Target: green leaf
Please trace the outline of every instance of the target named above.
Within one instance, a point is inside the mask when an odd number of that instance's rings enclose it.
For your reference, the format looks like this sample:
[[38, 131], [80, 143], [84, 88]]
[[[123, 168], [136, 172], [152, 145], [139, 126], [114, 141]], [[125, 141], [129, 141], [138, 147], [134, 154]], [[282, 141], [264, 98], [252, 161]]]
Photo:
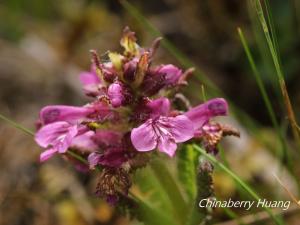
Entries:
[[139, 206], [136, 211], [138, 218], [146, 224], [153, 225], [163, 224], [178, 225], [174, 219], [173, 212], [173, 207], [171, 202], [169, 199], [165, 190], [151, 168], [147, 167], [142, 169], [137, 170], [134, 176], [134, 183], [139, 187], [136, 194], [133, 190], [132, 193], [138, 200]]
[[158, 225], [165, 224], [172, 225], [176, 225], [176, 224], [172, 217], [171, 218], [169, 213], [168, 215], [167, 212], [162, 209], [152, 205], [150, 202], [143, 199], [144, 200], [141, 200], [135, 197], [135, 199], [138, 204], [137, 212], [137, 216], [140, 220], [144, 222], [145, 225]]
[[188, 211], [190, 207], [186, 202], [176, 180], [174, 178], [168, 167], [167, 167], [164, 159], [155, 159], [150, 164], [151, 168], [162, 186], [173, 208], [173, 216], [180, 224], [184, 224], [185, 220], [188, 215]]
[[196, 174], [198, 159], [199, 153], [195, 151], [194, 150], [192, 146], [193, 145], [184, 145], [182, 149], [178, 152], [177, 157], [178, 155], [178, 165], [177, 163], [179, 181], [180, 181], [184, 189], [187, 194], [189, 201], [189, 203], [192, 203], [196, 198], [197, 191], [196, 178]]

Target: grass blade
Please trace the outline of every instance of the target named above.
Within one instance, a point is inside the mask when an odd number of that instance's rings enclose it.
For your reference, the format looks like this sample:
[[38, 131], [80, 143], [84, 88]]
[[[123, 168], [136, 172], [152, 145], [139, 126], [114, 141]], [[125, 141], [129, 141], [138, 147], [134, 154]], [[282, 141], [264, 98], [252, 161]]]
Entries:
[[241, 28], [238, 28], [238, 33], [243, 46], [245, 52], [249, 62], [260, 91], [267, 109], [272, 123], [274, 127], [275, 128], [279, 139], [281, 143], [282, 153], [282, 160], [284, 163], [288, 162], [287, 147], [282, 130], [281, 130], [278, 122], [277, 121], [274, 110], [272, 106], [271, 101], [268, 95], [263, 82], [261, 78], [261, 76], [257, 68], [250, 50], [248, 44], [242, 31]]
[[278, 80], [283, 98], [284, 103], [286, 108], [289, 121], [291, 125], [294, 138], [298, 145], [299, 147], [300, 145], [300, 137], [298, 128], [299, 128], [298, 124], [297, 124], [294, 112], [286, 86], [279, 58], [279, 55], [277, 55], [275, 44], [273, 43], [267, 23], [265, 17], [261, 4], [259, 0], [252, 0], [254, 4], [255, 9], [263, 30], [272, 58], [275, 67]]
[[0, 115], [0, 119], [6, 122], [16, 128], [32, 136], [34, 136], [34, 132], [23, 126], [17, 123], [12, 120], [1, 114]]

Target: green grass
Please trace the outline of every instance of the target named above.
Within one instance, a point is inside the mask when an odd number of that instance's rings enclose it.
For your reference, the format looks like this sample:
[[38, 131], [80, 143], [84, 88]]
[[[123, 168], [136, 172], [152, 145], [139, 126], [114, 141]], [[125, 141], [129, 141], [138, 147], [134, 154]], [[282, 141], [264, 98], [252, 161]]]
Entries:
[[281, 65], [279, 53], [278, 48], [277, 40], [269, 6], [268, 7], [268, 3], [269, 2], [265, 3], [266, 7], [266, 11], [269, 24], [267, 23], [263, 9], [260, 0], [252, 0], [252, 3], [255, 10], [260, 23], [268, 45], [269, 49], [274, 65], [276, 71], [277, 79], [279, 84], [283, 99], [286, 109], [288, 118], [292, 129], [293, 135], [299, 149], [300, 151], [300, 142], [299, 127], [296, 121], [295, 115], [287, 89], [284, 78], [283, 70]]
[[285, 165], [286, 164], [288, 163], [288, 159], [287, 146], [284, 135], [276, 118], [275, 113], [273, 107], [271, 103], [271, 100], [267, 93], [265, 86], [261, 78], [261, 75], [258, 70], [251, 52], [245, 37], [241, 28], [238, 28], [238, 33], [244, 49], [254, 75], [255, 79], [260, 91], [267, 110], [272, 123], [276, 131], [278, 137], [281, 143], [281, 155], [282, 161]]

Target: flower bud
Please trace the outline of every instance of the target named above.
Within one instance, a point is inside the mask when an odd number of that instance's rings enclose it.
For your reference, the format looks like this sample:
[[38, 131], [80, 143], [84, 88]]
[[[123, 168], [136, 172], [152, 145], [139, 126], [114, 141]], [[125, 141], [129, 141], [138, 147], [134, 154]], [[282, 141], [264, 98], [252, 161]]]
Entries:
[[112, 106], [116, 108], [126, 104], [131, 101], [131, 93], [129, 89], [122, 83], [117, 81], [109, 86], [108, 91], [108, 96], [111, 102]]
[[108, 95], [110, 99], [111, 103], [113, 107], [120, 107], [124, 101], [125, 99], [124, 100], [123, 90], [122, 86], [118, 83], [114, 83], [110, 85], [108, 89]]

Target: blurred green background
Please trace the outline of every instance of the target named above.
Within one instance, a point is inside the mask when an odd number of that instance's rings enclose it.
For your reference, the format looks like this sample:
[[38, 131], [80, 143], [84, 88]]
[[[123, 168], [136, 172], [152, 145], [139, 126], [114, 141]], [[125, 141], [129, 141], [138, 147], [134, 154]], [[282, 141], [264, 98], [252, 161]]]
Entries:
[[[229, 138], [224, 143], [225, 155], [232, 169], [256, 188], [261, 195], [270, 199], [289, 199], [285, 191], [271, 175], [278, 172], [285, 185], [297, 195], [297, 180], [300, 176], [300, 167], [297, 163], [299, 153], [292, 140], [273, 64], [257, 19], [248, 1], [230, 0], [159, 0], [145, 1], [129, 0], [158, 30], [193, 62], [206, 78], [210, 79], [237, 108], [247, 114], [249, 118], [231, 115], [226, 121], [240, 130], [242, 135], [240, 140]], [[81, 70], [88, 70], [90, 63], [89, 49], [95, 49], [104, 54], [107, 50], [120, 50], [119, 41], [123, 28], [127, 25], [136, 32], [140, 45], [149, 46], [155, 37], [146, 25], [136, 18], [116, 0], [54, 0], [50, 1], [36, 0], [0, 0], [0, 112], [33, 129], [40, 107], [49, 104], [66, 104], [83, 105], [86, 100], [81, 91], [78, 75]], [[29, 225], [139, 224], [93, 196], [96, 183], [96, 174], [80, 174], [58, 157], [42, 165], [38, 162], [39, 150], [32, 138], [1, 122], [0, 127], [0, 225]], [[300, 70], [300, 3], [296, 0], [271, 0], [271, 6], [286, 83], [294, 108], [295, 114], [300, 116], [299, 74]], [[289, 146], [289, 154], [293, 161], [293, 175], [282, 165], [277, 153], [280, 143], [277, 137], [245, 54], [237, 32], [237, 26], [242, 28], [248, 40], [257, 65], [279, 122]], [[239, 199], [243, 197], [232, 180], [222, 172], [217, 170], [214, 175], [216, 195], [224, 199], [231, 197]], [[201, 87], [203, 83], [191, 76], [189, 88], [183, 91], [191, 100], [193, 104], [200, 102], [202, 97]], [[180, 63], [178, 59], [162, 46], [157, 53], [155, 63]], [[285, 217], [289, 224], [299, 224], [299, 211], [292, 209]], [[216, 223], [231, 219], [224, 212], [218, 210], [213, 214]], [[204, 84], [204, 89], [214, 96], [218, 95]], [[237, 210], [237, 214], [242, 216], [248, 213], [242, 210]], [[255, 129], [248, 126], [255, 123]]]

